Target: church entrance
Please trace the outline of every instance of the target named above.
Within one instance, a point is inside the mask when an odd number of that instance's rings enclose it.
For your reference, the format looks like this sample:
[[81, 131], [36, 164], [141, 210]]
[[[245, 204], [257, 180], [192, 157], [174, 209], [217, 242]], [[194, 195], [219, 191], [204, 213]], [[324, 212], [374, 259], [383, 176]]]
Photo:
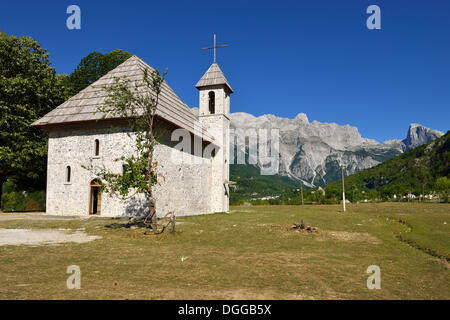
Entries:
[[90, 188], [90, 209], [89, 213], [92, 215], [96, 215], [96, 214], [100, 215], [101, 209], [101, 186], [99, 180], [95, 179], [91, 181]]

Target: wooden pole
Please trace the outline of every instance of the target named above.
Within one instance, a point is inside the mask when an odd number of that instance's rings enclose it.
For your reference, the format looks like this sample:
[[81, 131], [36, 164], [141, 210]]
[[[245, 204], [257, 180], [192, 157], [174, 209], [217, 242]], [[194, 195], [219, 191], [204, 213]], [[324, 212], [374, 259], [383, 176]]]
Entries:
[[214, 34], [214, 63], [216, 63], [216, 34]]
[[302, 184], [303, 184], [301, 181], [301, 197], [302, 205], [304, 205], [303, 191]]
[[346, 209], [345, 198], [345, 194], [344, 177], [344, 168], [342, 165], [341, 169], [342, 175], [342, 192], [343, 206], [343, 210], [345, 213]]

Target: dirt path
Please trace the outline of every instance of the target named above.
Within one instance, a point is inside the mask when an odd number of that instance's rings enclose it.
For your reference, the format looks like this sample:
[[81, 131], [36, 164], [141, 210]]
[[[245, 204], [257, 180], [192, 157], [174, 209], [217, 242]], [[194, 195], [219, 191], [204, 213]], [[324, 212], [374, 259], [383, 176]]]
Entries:
[[90, 236], [82, 231], [77, 231], [70, 233], [71, 230], [64, 230], [60, 229], [56, 230], [41, 230], [19, 229], [0, 229], [0, 246], [7, 245], [33, 245], [52, 244], [68, 242], [83, 243], [89, 242], [101, 238], [100, 236]]

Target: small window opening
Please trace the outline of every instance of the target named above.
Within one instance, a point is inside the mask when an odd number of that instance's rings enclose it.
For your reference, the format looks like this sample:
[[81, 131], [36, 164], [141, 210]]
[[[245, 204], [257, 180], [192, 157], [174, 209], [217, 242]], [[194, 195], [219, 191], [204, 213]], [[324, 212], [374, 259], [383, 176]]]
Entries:
[[215, 93], [212, 91], [210, 91], [208, 95], [209, 95], [209, 113], [211, 114], [215, 114]]
[[66, 182], [69, 183], [71, 182], [71, 168], [72, 167], [68, 166], [66, 168]]
[[95, 147], [94, 154], [95, 156], [99, 156], [99, 141], [97, 138], [95, 141]]

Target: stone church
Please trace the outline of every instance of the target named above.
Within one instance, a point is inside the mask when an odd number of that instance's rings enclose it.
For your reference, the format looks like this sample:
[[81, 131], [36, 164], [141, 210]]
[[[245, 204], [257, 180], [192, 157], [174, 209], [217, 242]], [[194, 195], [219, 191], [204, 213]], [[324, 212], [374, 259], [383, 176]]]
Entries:
[[[144, 214], [145, 204], [142, 195], [136, 195], [126, 199], [120, 199], [101, 192], [99, 180], [91, 170], [87, 170], [85, 166], [102, 167], [116, 173], [121, 173], [124, 165], [118, 160], [122, 155], [129, 156], [136, 150], [132, 133], [126, 119], [113, 117], [96, 112], [97, 108], [105, 103], [107, 94], [103, 87], [113, 83], [115, 76], [133, 81], [142, 79], [144, 69], [155, 70], [135, 55], [88, 87], [84, 89], [32, 124], [49, 133], [48, 153], [46, 213], [50, 215], [95, 215], [113, 217], [138, 216]], [[217, 212], [227, 212], [229, 208], [229, 155], [230, 95], [233, 91], [217, 63], [213, 63], [195, 86], [199, 91], [199, 112], [196, 116], [187, 105], [183, 103], [171, 88], [164, 81], [156, 114], [155, 130], [160, 132], [154, 158], [158, 163], [158, 171], [163, 177], [154, 188], [156, 203], [157, 215], [162, 216], [173, 210], [177, 216], [193, 215]], [[183, 150], [176, 147], [179, 141], [174, 141], [172, 133], [177, 129], [183, 129], [190, 135], [189, 140], [200, 142], [202, 149], [213, 146], [214, 152], [196, 152]], [[184, 161], [173, 161], [178, 158]]]

